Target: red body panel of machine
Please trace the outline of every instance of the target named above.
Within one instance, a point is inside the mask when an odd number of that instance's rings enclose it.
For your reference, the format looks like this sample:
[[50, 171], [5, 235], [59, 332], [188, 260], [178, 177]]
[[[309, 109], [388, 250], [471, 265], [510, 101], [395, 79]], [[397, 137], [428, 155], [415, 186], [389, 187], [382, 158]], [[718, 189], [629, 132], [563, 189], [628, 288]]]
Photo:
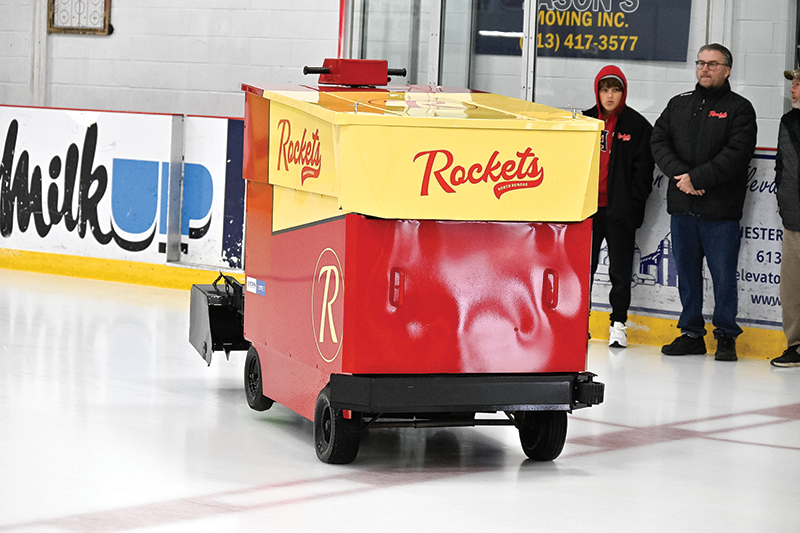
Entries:
[[272, 186], [252, 181], [248, 189], [248, 214], [258, 210], [259, 216], [248, 216], [247, 283], [263, 283], [263, 294], [246, 292], [245, 335], [261, 354], [265, 389], [273, 399], [312, 419], [315, 398], [333, 373], [378, 374], [498, 373], [521, 372], [576, 372], [585, 371], [589, 264], [587, 255], [591, 236], [591, 222], [569, 224], [414, 221], [377, 219], [351, 214], [342, 218], [273, 235], [268, 217]]
[[357, 374], [390, 373], [493, 373], [518, 372], [578, 372], [586, 370], [586, 337], [575, 333], [587, 331], [590, 222], [569, 224], [383, 220], [350, 215], [347, 222], [345, 314], [345, 332], [342, 371]]

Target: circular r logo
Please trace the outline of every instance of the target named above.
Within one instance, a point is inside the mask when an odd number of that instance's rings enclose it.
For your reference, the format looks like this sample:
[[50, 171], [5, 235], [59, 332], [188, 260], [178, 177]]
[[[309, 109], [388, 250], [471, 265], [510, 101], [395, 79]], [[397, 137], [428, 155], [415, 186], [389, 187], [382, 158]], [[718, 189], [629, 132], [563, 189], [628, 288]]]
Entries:
[[312, 286], [312, 326], [314, 334], [314, 339], [320, 356], [327, 362], [333, 362], [339, 354], [341, 349], [342, 334], [343, 294], [344, 288], [342, 267], [338, 257], [334, 250], [326, 247], [320, 254], [316, 264]]

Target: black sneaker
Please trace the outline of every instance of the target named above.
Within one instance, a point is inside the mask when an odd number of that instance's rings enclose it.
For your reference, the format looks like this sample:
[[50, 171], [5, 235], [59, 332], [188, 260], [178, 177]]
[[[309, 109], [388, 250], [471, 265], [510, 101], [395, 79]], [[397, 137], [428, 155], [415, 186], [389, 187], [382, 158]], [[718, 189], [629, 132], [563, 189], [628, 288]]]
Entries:
[[738, 360], [735, 343], [735, 339], [730, 337], [722, 336], [717, 339], [718, 344], [715, 356], [715, 360], [720, 361], [736, 361]]
[[791, 367], [800, 366], [800, 355], [798, 352], [799, 345], [789, 347], [780, 357], [775, 358], [770, 361], [771, 365], [779, 367]]
[[662, 348], [662, 354], [671, 356], [694, 355], [702, 355], [706, 354], [706, 347], [703, 337], [693, 337], [684, 334], [674, 340], [671, 344], [665, 345]]

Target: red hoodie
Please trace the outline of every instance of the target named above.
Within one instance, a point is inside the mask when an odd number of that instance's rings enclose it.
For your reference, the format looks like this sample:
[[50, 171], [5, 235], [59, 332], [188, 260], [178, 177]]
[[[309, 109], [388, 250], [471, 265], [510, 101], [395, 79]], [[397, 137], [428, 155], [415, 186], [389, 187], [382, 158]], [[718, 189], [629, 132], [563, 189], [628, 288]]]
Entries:
[[[604, 121], [604, 129], [601, 135], [601, 146], [599, 176], [599, 188], [598, 207], [605, 207], [607, 204], [607, 188], [609, 161], [613, 138], [617, 120], [619, 114], [625, 106], [627, 93], [627, 81], [621, 70], [617, 67], [613, 65], [609, 65], [602, 68], [595, 78], [595, 90], [596, 102], [598, 113], [598, 118]], [[622, 82], [623, 88], [622, 98], [619, 105], [610, 116], [606, 116], [599, 97], [599, 84], [602, 79], [608, 77], [616, 77]]]

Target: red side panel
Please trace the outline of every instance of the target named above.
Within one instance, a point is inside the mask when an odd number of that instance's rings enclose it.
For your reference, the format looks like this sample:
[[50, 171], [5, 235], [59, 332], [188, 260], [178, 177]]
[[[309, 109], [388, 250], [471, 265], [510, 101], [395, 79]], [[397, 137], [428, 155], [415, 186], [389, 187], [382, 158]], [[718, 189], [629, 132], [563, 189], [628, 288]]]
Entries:
[[317, 395], [326, 384], [331, 373], [341, 371], [345, 291], [344, 266], [345, 218], [284, 233], [272, 234], [270, 217], [272, 201], [270, 185], [249, 181], [248, 193], [247, 244], [246, 271], [248, 288], [245, 297], [245, 336], [258, 350], [262, 366], [264, 394], [311, 420]]
[[591, 221], [573, 224], [408, 221], [370, 219], [352, 214], [348, 216], [346, 317], [345, 322], [346, 347], [343, 371], [351, 373], [466, 373], [489, 372], [572, 372], [585, 370], [587, 347]]
[[[246, 281], [244, 335], [258, 351], [262, 368], [264, 394], [309, 419], [313, 419], [313, 409], [318, 393], [327, 384], [329, 373], [340, 370], [340, 361], [335, 357], [325, 362], [316, 347], [313, 324], [312, 299], [314, 272], [322, 251], [329, 247], [344, 250], [344, 219], [339, 225], [327, 224], [282, 234], [272, 235], [273, 187], [268, 184], [269, 100], [246, 92], [244, 174], [247, 181], [246, 253], [245, 264]], [[335, 297], [331, 280], [337, 281], [334, 267], [326, 269], [323, 263], [322, 282], [328, 281], [328, 299]], [[337, 301], [325, 302], [331, 309], [337, 305], [338, 329], [342, 330], [343, 278], [340, 295], [336, 295]], [[326, 330], [327, 336], [320, 344], [326, 349], [333, 343], [330, 330]], [[330, 324], [329, 315], [325, 314], [326, 326]]]
[[245, 114], [244, 121], [245, 137], [243, 157], [243, 175], [245, 179], [268, 183], [269, 127], [269, 101], [251, 92], [245, 92]]

